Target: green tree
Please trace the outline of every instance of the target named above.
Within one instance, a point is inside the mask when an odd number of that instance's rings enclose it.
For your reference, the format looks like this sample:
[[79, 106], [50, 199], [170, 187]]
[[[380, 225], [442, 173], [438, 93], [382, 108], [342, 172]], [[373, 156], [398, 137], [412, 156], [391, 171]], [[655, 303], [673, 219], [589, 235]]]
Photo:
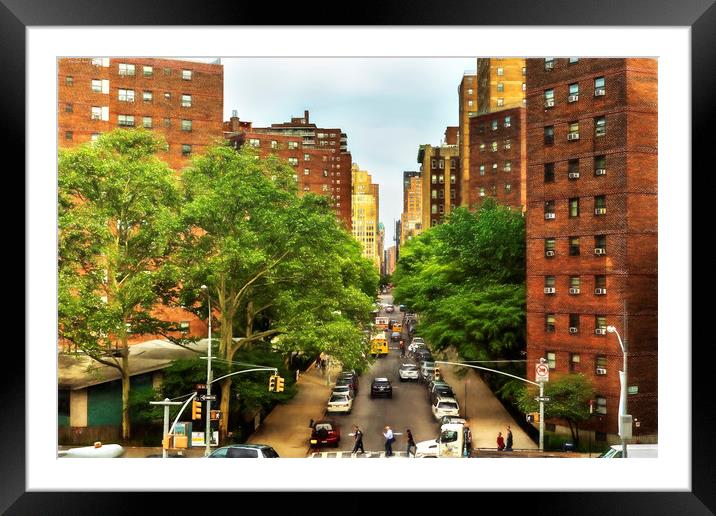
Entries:
[[175, 245], [179, 229], [176, 211], [180, 198], [173, 171], [154, 155], [166, 146], [161, 138], [145, 130], [118, 130], [101, 136], [97, 141], [68, 150], [60, 150], [58, 170], [58, 318], [60, 340], [69, 343], [74, 352], [83, 353], [100, 363], [119, 370], [122, 382], [122, 438], [130, 439], [130, 365], [128, 339], [129, 333], [163, 333], [171, 330], [171, 325], [154, 317], [151, 309], [161, 297], [166, 281], [164, 266]]
[[[594, 391], [588, 379], [582, 374], [570, 374], [558, 378], [545, 384], [544, 391], [545, 396], [549, 397], [550, 401], [545, 404], [544, 413], [546, 418], [556, 418], [566, 420], [569, 425], [571, 434], [575, 445], [579, 445], [579, 423], [585, 421], [590, 417], [589, 402], [594, 396]], [[535, 386], [530, 385], [522, 390], [517, 403], [524, 412], [533, 412], [538, 410], [538, 403], [534, 398], [539, 392]]]

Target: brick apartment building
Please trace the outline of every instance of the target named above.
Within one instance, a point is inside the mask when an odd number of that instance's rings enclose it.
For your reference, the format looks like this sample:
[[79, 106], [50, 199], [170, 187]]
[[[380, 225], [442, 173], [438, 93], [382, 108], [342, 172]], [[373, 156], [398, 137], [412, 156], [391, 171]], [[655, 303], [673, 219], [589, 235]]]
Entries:
[[420, 172], [406, 171], [404, 175], [403, 193], [404, 205], [403, 212], [401, 213], [400, 236], [400, 246], [404, 245], [407, 240], [414, 236], [416, 236], [422, 232], [422, 181]]
[[530, 365], [545, 357], [555, 377], [572, 372], [584, 373], [595, 389], [594, 417], [582, 427], [596, 433], [595, 439], [615, 442], [617, 438], [622, 353], [616, 335], [606, 332], [607, 326], [615, 326], [628, 348], [628, 413], [634, 417], [633, 437], [641, 442], [655, 441], [657, 434], [657, 61], [652, 59], [527, 59], [527, 358]]
[[64, 58], [58, 60], [58, 143], [61, 148], [92, 141], [102, 133], [118, 128], [143, 127], [157, 132], [165, 138], [169, 149], [160, 155], [173, 169], [180, 170], [194, 153], [201, 153], [211, 142], [222, 139], [223, 100], [223, 65], [170, 59], [140, 58]]
[[[143, 127], [161, 134], [169, 144], [167, 150], [158, 155], [173, 169], [178, 171], [185, 166], [192, 155], [201, 152], [214, 141], [222, 139], [223, 99], [223, 65], [181, 60], [127, 57], [123, 58], [64, 58], [58, 60], [58, 147], [70, 147], [92, 141], [101, 134], [119, 128]], [[182, 329], [181, 334], [196, 337], [206, 336], [206, 322], [179, 308], [160, 305], [153, 310], [154, 315], [163, 320], [179, 323]], [[130, 344], [163, 338], [157, 335], [132, 334], [129, 339]]]
[[446, 214], [449, 214], [454, 207], [459, 206], [460, 192], [460, 184], [458, 180], [460, 167], [459, 160], [459, 149], [457, 143], [457, 137], [458, 127], [448, 127], [445, 132], [445, 143], [439, 146], [423, 145], [419, 147], [417, 160], [420, 166], [422, 185], [422, 228], [426, 229], [441, 223]]
[[470, 171], [466, 185], [462, 192], [464, 205], [475, 209], [487, 196], [496, 199], [498, 203], [522, 210], [526, 205], [526, 187], [527, 151], [526, 132], [527, 124], [525, 108], [517, 107], [470, 117], [470, 130], [469, 161]]
[[477, 114], [478, 102], [477, 76], [475, 72], [465, 72], [458, 89], [459, 105], [459, 128], [458, 137], [460, 168], [461, 174], [459, 178], [461, 195], [460, 206], [470, 207], [469, 193], [470, 171], [470, 150], [471, 140], [470, 119]]
[[477, 58], [477, 98], [478, 113], [482, 114], [513, 107], [524, 107], [526, 103], [526, 67], [524, 58]]
[[330, 197], [336, 214], [350, 232], [351, 225], [351, 155], [346, 149], [345, 133], [341, 133], [340, 129], [318, 129], [315, 124], [308, 124], [309, 114], [307, 110], [302, 118], [292, 118], [293, 123], [285, 124], [273, 124], [267, 128], [254, 128], [252, 122], [240, 121], [235, 110], [230, 120], [224, 123], [224, 135], [237, 148], [245, 144], [257, 149], [262, 156], [274, 154], [285, 160], [295, 168], [300, 192], [312, 192]]

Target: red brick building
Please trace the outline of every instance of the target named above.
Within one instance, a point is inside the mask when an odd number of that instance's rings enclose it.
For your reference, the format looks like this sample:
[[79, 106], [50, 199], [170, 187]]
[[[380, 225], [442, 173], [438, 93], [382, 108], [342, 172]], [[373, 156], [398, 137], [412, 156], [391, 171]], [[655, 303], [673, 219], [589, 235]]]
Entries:
[[417, 160], [420, 165], [420, 176], [422, 183], [422, 218], [421, 227], [425, 230], [441, 223], [446, 215], [460, 204], [460, 181], [458, 180], [460, 167], [460, 159], [457, 141], [457, 132], [448, 126], [445, 132], [445, 144], [440, 146], [420, 145]]
[[351, 228], [351, 155], [347, 150], [347, 136], [339, 129], [322, 129], [309, 122], [309, 112], [305, 111], [303, 117], [292, 118], [291, 122], [276, 124], [263, 128], [254, 128], [251, 122], [241, 122], [235, 112], [229, 121], [224, 123], [224, 135], [233, 142], [237, 148], [245, 144], [257, 148], [262, 155], [275, 154], [288, 161], [295, 168], [300, 191], [309, 192], [330, 196], [338, 218], [344, 222], [349, 232]]
[[628, 347], [628, 413], [634, 417], [633, 438], [642, 442], [655, 441], [657, 434], [657, 91], [657, 61], [652, 59], [568, 59], [527, 59], [527, 343], [528, 365], [546, 357], [554, 376], [571, 372], [582, 373], [590, 380], [595, 390], [594, 417], [579, 427], [595, 431], [597, 440], [617, 441], [622, 353], [616, 336], [605, 329], [614, 325]]
[[470, 138], [469, 154], [470, 170], [466, 187], [462, 193], [464, 204], [472, 209], [480, 205], [483, 199], [490, 197], [496, 199], [499, 203], [522, 210], [526, 204], [526, 170], [527, 166], [526, 125], [526, 108], [518, 107], [471, 117], [469, 134]]
[[143, 127], [162, 133], [168, 144], [168, 149], [162, 156], [173, 169], [180, 170], [192, 154], [199, 153], [215, 140], [222, 138], [223, 103], [223, 65], [170, 59], [140, 58], [67, 58], [58, 60], [58, 141], [60, 147], [84, 143], [92, 140], [100, 134], [121, 127]]

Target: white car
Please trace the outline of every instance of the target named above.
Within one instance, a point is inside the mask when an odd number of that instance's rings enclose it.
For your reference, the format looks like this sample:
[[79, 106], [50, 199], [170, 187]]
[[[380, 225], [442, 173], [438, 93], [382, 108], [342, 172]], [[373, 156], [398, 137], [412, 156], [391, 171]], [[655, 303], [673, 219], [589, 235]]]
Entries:
[[354, 392], [352, 388], [348, 385], [336, 385], [333, 389], [332, 396], [335, 395], [346, 395], [350, 397], [352, 400], [354, 397]]
[[352, 409], [353, 399], [347, 394], [332, 394], [328, 402], [327, 407], [327, 413], [331, 414], [335, 413], [339, 413], [350, 414]]
[[459, 416], [459, 406], [457, 400], [451, 397], [443, 397], [437, 396], [432, 406], [432, 413], [436, 420], [440, 420], [444, 416]]
[[424, 344], [424, 339], [421, 337], [414, 337], [411, 342], [416, 344], [420, 343]]
[[409, 363], [406, 363], [401, 365], [399, 369], [399, 373], [400, 381], [413, 380], [419, 380], [420, 371], [417, 365]]

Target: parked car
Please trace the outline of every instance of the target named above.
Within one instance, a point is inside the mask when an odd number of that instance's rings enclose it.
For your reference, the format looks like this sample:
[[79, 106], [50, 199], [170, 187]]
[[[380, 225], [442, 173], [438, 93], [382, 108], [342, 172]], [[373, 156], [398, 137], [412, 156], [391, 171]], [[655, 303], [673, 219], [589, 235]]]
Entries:
[[[658, 444], [627, 444], [627, 458], [658, 458]], [[621, 444], [612, 445], [599, 456], [599, 458], [622, 458], [623, 448]]]
[[340, 431], [340, 427], [335, 421], [328, 419], [323, 419], [314, 423], [310, 439], [310, 446], [316, 448], [324, 445], [338, 447], [341, 435]]
[[394, 307], [392, 305], [389, 305], [385, 308], [385, 312], [388, 313], [394, 313]]
[[414, 343], [423, 343], [424, 345], [424, 339], [421, 337], [416, 337], [418, 336], [414, 337], [413, 338], [411, 342]]
[[420, 372], [417, 365], [408, 363], [400, 365], [399, 372], [400, 381], [413, 380], [418, 381]]
[[348, 371], [343, 371], [339, 374], [339, 378], [346, 379], [350, 379], [353, 388], [357, 393], [359, 384], [359, 376], [353, 369]]
[[434, 375], [435, 367], [435, 362], [428, 360], [424, 360], [420, 362], [420, 371], [421, 377], [424, 382], [428, 382], [432, 380]]
[[353, 379], [344, 377], [338, 377], [336, 381], [336, 387], [341, 386], [348, 386], [355, 392], [353, 393], [357, 392], [357, 384]]
[[428, 399], [431, 404], [433, 404], [436, 397], [454, 397], [454, 392], [451, 387], [451, 386], [446, 383], [442, 382], [430, 382], [434, 385], [428, 389]]
[[440, 420], [444, 416], [448, 415], [455, 416], [459, 416], [459, 406], [457, 400], [452, 397], [444, 397], [438, 396], [433, 403], [432, 408], [432, 413], [436, 420]]
[[406, 310], [406, 306], [404, 304], [400, 304], [402, 305], [399, 305], [399, 309], [402, 313], [403, 312]]
[[434, 358], [429, 350], [422, 348], [420, 348], [413, 353], [414, 357], [418, 363], [423, 362], [434, 362]]
[[386, 396], [392, 399], [392, 385], [390, 381], [386, 378], [375, 378], [372, 382], [371, 386], [371, 390], [370, 397], [374, 398], [377, 396]]
[[218, 448], [211, 453], [207, 458], [279, 458], [278, 454], [271, 446], [259, 444], [236, 444]]
[[333, 388], [332, 395], [336, 394], [343, 395], [347, 395], [353, 399], [355, 398], [355, 392], [350, 385], [338, 385]]
[[391, 340], [394, 341], [399, 341], [401, 338], [401, 333], [396, 331], [395, 331], [391, 333]]
[[353, 398], [348, 394], [333, 393], [328, 401], [326, 412], [330, 414], [339, 413], [350, 414], [352, 410]]
[[447, 424], [457, 424], [466, 425], [467, 423], [465, 419], [458, 416], [446, 415], [441, 418], [440, 417], [439, 423], [441, 426]]

